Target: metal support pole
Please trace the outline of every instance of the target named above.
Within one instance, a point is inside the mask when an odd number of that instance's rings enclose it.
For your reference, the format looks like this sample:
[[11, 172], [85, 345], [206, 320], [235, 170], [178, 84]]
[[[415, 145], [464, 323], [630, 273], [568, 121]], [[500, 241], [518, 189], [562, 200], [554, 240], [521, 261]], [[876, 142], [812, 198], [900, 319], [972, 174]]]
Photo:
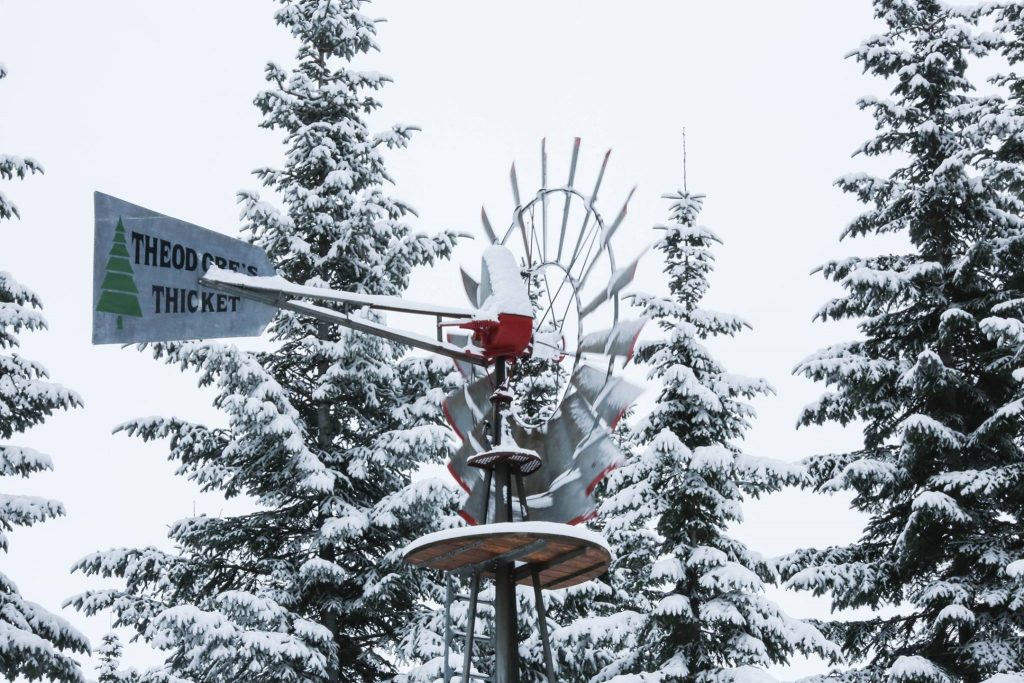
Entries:
[[[486, 524], [488, 519], [490, 498], [490, 494], [484, 499], [482, 520], [480, 520], [480, 524]], [[488, 468], [485, 473], [484, 490], [488, 491], [490, 490], [493, 478], [493, 469]]]
[[518, 683], [518, 641], [516, 607], [516, 587], [514, 581], [514, 564], [508, 561], [495, 568], [495, 648], [496, 664], [493, 679], [494, 683]]
[[443, 658], [444, 656], [443, 669], [443, 683], [450, 683], [452, 676], [452, 670], [450, 664], [450, 647], [453, 636], [451, 621], [451, 609], [453, 602], [453, 578], [451, 573], [446, 573], [445, 604], [444, 639]]
[[468, 611], [466, 623], [466, 636], [464, 646], [462, 674], [461, 677], [461, 683], [469, 683], [471, 670], [473, 646], [475, 635], [475, 623], [477, 608], [477, 603], [480, 586], [480, 572], [473, 574], [470, 584], [470, 591]]
[[529, 521], [529, 514], [523, 479], [522, 475], [517, 472], [515, 479], [516, 487], [520, 503], [523, 521]]
[[[516, 591], [514, 562], [504, 562], [495, 567], [495, 598], [494, 602], [495, 616], [495, 667], [492, 683], [518, 683], [518, 647]], [[506, 358], [498, 357], [495, 362], [496, 395], [493, 404], [493, 443], [496, 447], [502, 442], [504, 413], [508, 407]], [[512, 521], [512, 494], [510, 465], [506, 462], [495, 468], [495, 518], [497, 522]]]
[[510, 488], [511, 478], [510, 468], [508, 462], [500, 462], [494, 468], [494, 476], [495, 522], [500, 523], [513, 521], [511, 513], [510, 496], [511, 492]]
[[540, 638], [542, 643], [545, 668], [545, 674], [547, 679], [547, 683], [555, 683], [553, 662], [546, 619], [546, 610], [543, 598], [539, 572], [533, 568], [531, 572], [535, 599], [536, 609], [538, 617]]

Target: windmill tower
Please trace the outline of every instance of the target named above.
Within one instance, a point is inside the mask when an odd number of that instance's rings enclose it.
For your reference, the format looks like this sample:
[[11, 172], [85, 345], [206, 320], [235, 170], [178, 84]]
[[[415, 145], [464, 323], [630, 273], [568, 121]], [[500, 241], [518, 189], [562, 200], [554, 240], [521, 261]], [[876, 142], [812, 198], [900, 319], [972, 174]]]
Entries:
[[[611, 559], [602, 537], [578, 525], [596, 514], [592, 493], [603, 477], [621, 462], [622, 455], [610, 436], [619, 419], [639, 395], [640, 389], [614, 374], [615, 366], [628, 362], [645, 320], [620, 320], [619, 294], [634, 277], [639, 257], [619, 268], [610, 241], [624, 220], [629, 199], [609, 224], [595, 207], [609, 157], [607, 153], [589, 195], [575, 186], [580, 143], [576, 138], [566, 185], [548, 186], [546, 145], [541, 146], [541, 189], [524, 201], [514, 165], [510, 176], [514, 204], [511, 223], [503, 232], [496, 232], [485, 210], [481, 214], [484, 232], [491, 245], [485, 250], [479, 281], [463, 270], [463, 282], [469, 299], [480, 311], [497, 310], [496, 322], [474, 321], [458, 325], [470, 333], [450, 334], [448, 340], [490, 360], [482, 366], [457, 361], [466, 378], [465, 387], [447, 397], [444, 412], [463, 443], [449, 463], [449, 470], [468, 496], [460, 513], [470, 526], [430, 534], [409, 545], [404, 555], [408, 562], [469, 577], [468, 612], [461, 668], [450, 666], [452, 591], [448, 590], [443, 681], [481, 679], [499, 683], [518, 682], [516, 585], [533, 586], [548, 682], [555, 682], [542, 590], [568, 587], [605, 574]], [[479, 591], [483, 580], [494, 584], [494, 662], [488, 673], [471, 668]]]

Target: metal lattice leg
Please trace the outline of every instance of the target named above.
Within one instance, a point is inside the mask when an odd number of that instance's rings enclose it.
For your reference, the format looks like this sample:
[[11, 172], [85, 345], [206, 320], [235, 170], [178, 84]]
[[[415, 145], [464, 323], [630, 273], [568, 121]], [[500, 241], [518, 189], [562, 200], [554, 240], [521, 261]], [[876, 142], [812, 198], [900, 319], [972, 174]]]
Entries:
[[453, 578], [450, 573], [446, 573], [445, 606], [444, 626], [443, 667], [443, 683], [450, 683], [452, 676], [452, 670], [450, 664], [450, 658], [451, 644], [453, 636], [451, 618], [451, 611], [453, 600]]
[[547, 625], [546, 616], [546, 610], [543, 598], [539, 572], [534, 568], [531, 572], [538, 618], [539, 633], [542, 644], [547, 683], [555, 683], [553, 662]]
[[478, 595], [481, 581], [479, 573], [474, 573], [471, 580], [468, 611], [466, 627], [466, 634], [464, 647], [461, 683], [469, 683], [470, 678], [473, 643], [475, 636], [475, 624], [477, 608]]

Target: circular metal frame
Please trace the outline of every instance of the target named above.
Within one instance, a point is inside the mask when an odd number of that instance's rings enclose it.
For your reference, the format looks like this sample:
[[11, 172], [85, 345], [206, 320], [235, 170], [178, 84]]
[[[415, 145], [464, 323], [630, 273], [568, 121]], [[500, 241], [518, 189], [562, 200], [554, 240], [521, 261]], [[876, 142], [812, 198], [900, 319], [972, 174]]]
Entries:
[[[520, 234], [524, 272], [534, 275], [552, 269], [560, 269], [562, 276], [553, 289], [544, 273], [549, 305], [540, 315], [537, 327], [543, 326], [550, 313], [560, 335], [563, 331], [571, 309], [575, 309], [576, 330], [575, 349], [571, 349], [571, 364], [566, 370], [550, 413], [538, 419], [531, 419], [518, 409], [514, 400], [511, 415], [521, 427], [531, 430], [540, 429], [559, 408], [569, 389], [569, 382], [581, 359], [582, 341], [585, 335], [581, 309], [580, 293], [586, 278], [602, 257], [606, 258], [609, 278], [616, 270], [615, 254], [611, 244], [600, 245], [591, 262], [592, 251], [606, 229], [604, 218], [589, 197], [573, 187], [541, 187], [530, 201], [515, 206], [511, 223], [497, 243], [510, 248], [517, 242], [515, 235]], [[564, 262], [566, 233], [559, 230], [559, 251], [554, 254], [548, 253], [547, 204], [551, 196], [563, 196], [563, 224], [567, 221], [574, 199], [584, 212], [568, 262]], [[571, 288], [569, 307], [559, 317], [554, 305], [566, 285]], [[613, 326], [619, 321], [620, 298], [616, 293], [610, 296]], [[538, 224], [535, 214], [539, 204], [543, 216], [542, 234], [538, 235]], [[607, 376], [611, 376], [614, 359], [608, 358]], [[573, 276], [573, 270], [581, 265], [579, 276]], [[532, 278], [527, 284], [532, 291]]]

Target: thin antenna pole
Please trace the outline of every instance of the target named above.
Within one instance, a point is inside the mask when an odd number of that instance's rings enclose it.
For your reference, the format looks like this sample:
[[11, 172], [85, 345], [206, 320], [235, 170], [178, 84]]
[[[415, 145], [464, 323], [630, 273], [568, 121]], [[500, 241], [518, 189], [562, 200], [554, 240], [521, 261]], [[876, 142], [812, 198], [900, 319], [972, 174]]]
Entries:
[[682, 129], [682, 140], [683, 162], [683, 182], [684, 192], [688, 192], [687, 183], [687, 158], [686, 135], [685, 125]]

